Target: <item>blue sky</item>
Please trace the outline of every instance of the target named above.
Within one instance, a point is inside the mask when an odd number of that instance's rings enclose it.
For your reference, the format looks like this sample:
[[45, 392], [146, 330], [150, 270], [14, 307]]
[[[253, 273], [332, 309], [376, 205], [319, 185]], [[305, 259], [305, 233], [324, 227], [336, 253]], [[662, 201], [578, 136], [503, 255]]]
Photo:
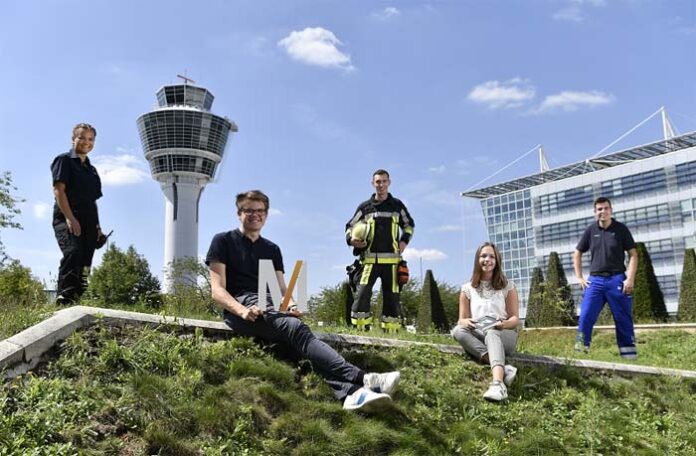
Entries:
[[[199, 253], [204, 256], [213, 234], [238, 226], [232, 197], [240, 191], [258, 187], [269, 194], [273, 210], [264, 233], [282, 247], [288, 270], [296, 259], [308, 260], [310, 293], [342, 280], [352, 256], [343, 239], [344, 225], [358, 204], [371, 195], [371, 171], [384, 167], [392, 173], [392, 194], [405, 201], [417, 225], [408, 253], [413, 275], [420, 275], [419, 263], [453, 285], [470, 276], [473, 251], [487, 237], [478, 202], [458, 195], [541, 142], [553, 167], [590, 157], [664, 104], [679, 132], [696, 131], [696, 2], [689, 0], [310, 1], [4, 1], [0, 20], [0, 171], [11, 170], [22, 203], [22, 231], [4, 230], [0, 235], [8, 253], [49, 283], [54, 282], [60, 256], [51, 227], [52, 192], [49, 166], [54, 156], [69, 149], [72, 125], [85, 121], [98, 127], [97, 144], [90, 156], [104, 179], [104, 196], [99, 202], [102, 224], [120, 247], [135, 246], [161, 278], [163, 265], [164, 199], [143, 158], [135, 119], [155, 106], [155, 91], [183, 72], [216, 95], [213, 111], [234, 120], [240, 128], [230, 141], [216, 180], [205, 189], [200, 206]], [[661, 139], [661, 125], [657, 117], [616, 145], [612, 151]], [[533, 153], [486, 183], [536, 173], [538, 160]]]

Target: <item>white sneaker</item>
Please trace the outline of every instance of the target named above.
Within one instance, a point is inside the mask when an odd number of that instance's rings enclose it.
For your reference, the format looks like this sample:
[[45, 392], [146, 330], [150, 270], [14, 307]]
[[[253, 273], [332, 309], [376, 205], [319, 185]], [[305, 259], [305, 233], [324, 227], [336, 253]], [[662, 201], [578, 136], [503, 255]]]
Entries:
[[504, 368], [504, 380], [503, 380], [506, 386], [510, 386], [514, 380], [517, 374], [517, 368], [511, 365], [505, 365]]
[[377, 412], [383, 410], [392, 402], [391, 397], [387, 394], [374, 392], [367, 388], [363, 387], [346, 397], [342, 407], [347, 410], [359, 410], [368, 413]]
[[400, 380], [400, 371], [392, 371], [394, 372], [382, 373], [368, 373], [364, 375], [364, 386], [376, 393], [385, 393], [390, 395], [395, 392]]
[[504, 383], [496, 380], [493, 380], [489, 385], [488, 389], [483, 396], [486, 400], [498, 402], [504, 400], [508, 397], [507, 389]]

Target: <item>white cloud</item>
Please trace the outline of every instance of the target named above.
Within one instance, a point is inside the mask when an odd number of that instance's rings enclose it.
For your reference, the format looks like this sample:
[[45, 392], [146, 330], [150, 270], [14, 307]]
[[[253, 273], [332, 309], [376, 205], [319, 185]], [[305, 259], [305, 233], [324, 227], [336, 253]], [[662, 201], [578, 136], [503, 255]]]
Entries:
[[383, 9], [384, 10], [373, 12], [371, 17], [381, 20], [388, 20], [392, 18], [400, 15], [402, 13], [395, 7], [387, 7]]
[[278, 209], [272, 208], [270, 208], [269, 211], [269, 215], [279, 216], [283, 214], [283, 212]]
[[446, 254], [439, 250], [435, 249], [417, 249], [408, 247], [403, 253], [403, 257], [408, 261], [413, 261], [421, 259], [428, 261], [439, 261], [447, 259], [448, 257]]
[[573, 5], [561, 9], [555, 12], [552, 16], [553, 20], [569, 21], [579, 23], [584, 21], [585, 17], [581, 9], [577, 5]]
[[585, 11], [587, 7], [602, 7], [606, 6], [606, 0], [567, 0], [567, 5], [563, 7], [552, 15], [553, 20], [568, 21], [579, 23], [583, 22], [586, 18], [586, 14]]
[[611, 94], [598, 91], [564, 91], [557, 94], [548, 95], [537, 109], [534, 110], [534, 113], [543, 113], [553, 111], [562, 110], [567, 112], [574, 111], [584, 107], [592, 107], [604, 105], [612, 103], [616, 98]]
[[[108, 186], [117, 186], [137, 184], [149, 178], [150, 174], [143, 169], [145, 165], [142, 159], [132, 154], [124, 153], [120, 155], [101, 155], [94, 158], [93, 162], [99, 173], [103, 185]], [[124, 148], [118, 148], [118, 152], [125, 152]]]
[[332, 32], [320, 27], [310, 28], [308, 27], [301, 31], [292, 31], [289, 35], [278, 42], [278, 46], [284, 49], [291, 58], [298, 61], [306, 64], [329, 68], [339, 68], [349, 71], [354, 69], [352, 64], [350, 55], [342, 53], [336, 46], [344, 44]]
[[436, 227], [433, 231], [438, 232], [453, 232], [462, 231], [462, 226], [460, 225], [454, 225], [450, 224], [448, 225], [444, 225]]
[[520, 78], [514, 78], [509, 80], [501, 82], [496, 80], [487, 81], [476, 86], [471, 90], [467, 97], [471, 101], [477, 103], [486, 105], [491, 109], [520, 107], [526, 102], [534, 98], [535, 94], [535, 88], [530, 85], [528, 81]]
[[441, 174], [445, 172], [446, 170], [446, 166], [444, 165], [441, 165], [437, 166], [431, 167], [427, 170], [430, 172], [437, 174]]
[[37, 202], [32, 205], [32, 210], [34, 217], [40, 220], [43, 220], [48, 218], [49, 213], [51, 209], [51, 205], [47, 203], [43, 202]]

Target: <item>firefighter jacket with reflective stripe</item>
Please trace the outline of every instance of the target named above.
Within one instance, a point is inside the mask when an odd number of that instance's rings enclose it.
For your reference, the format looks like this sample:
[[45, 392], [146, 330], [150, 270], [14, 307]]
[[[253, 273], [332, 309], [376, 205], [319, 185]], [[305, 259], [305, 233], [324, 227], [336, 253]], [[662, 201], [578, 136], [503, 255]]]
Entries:
[[408, 244], [413, 235], [414, 227], [414, 222], [404, 204], [398, 199], [389, 194], [384, 201], [377, 201], [374, 194], [370, 199], [360, 204], [352, 217], [346, 225], [346, 242], [350, 245], [352, 227], [361, 220], [369, 224], [368, 246], [363, 249], [354, 249], [354, 255], [360, 255], [365, 259], [376, 256], [382, 257], [378, 254], [390, 254], [383, 257], [393, 256], [399, 258], [399, 242], [402, 241]]

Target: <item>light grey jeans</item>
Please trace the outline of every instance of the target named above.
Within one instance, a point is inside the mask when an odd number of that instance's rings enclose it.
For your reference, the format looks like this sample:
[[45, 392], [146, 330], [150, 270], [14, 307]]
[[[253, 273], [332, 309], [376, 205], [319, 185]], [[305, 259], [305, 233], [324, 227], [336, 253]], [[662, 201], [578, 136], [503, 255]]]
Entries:
[[458, 324], [452, 331], [452, 335], [469, 354], [479, 361], [488, 353], [490, 365], [492, 367], [505, 365], [505, 356], [511, 354], [515, 351], [518, 334], [516, 330], [506, 329], [501, 330], [489, 329], [483, 337], [478, 331], [467, 330]]

